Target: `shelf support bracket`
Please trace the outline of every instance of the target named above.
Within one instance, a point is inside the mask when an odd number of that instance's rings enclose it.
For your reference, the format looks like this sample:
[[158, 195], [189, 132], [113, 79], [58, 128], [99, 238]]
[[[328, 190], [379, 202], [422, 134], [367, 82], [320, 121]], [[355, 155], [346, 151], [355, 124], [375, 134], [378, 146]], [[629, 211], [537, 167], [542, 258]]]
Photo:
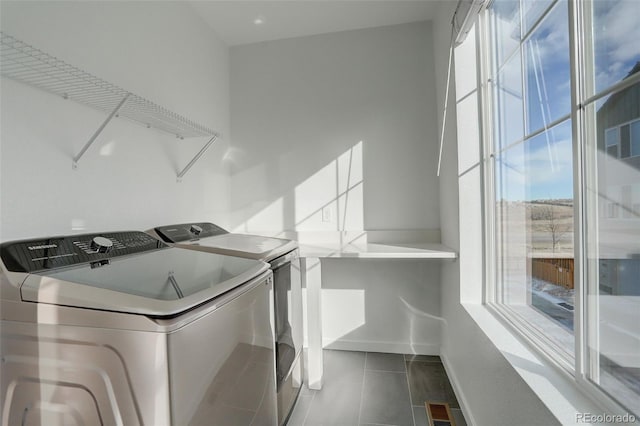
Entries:
[[183, 170], [178, 173], [177, 178], [177, 182], [181, 182], [183, 177], [189, 170], [199, 159], [205, 152], [215, 141], [218, 137], [217, 134], [212, 137], [194, 157], [184, 168]]
[[83, 155], [94, 142], [106, 126], [114, 117], [123, 106], [129, 97], [131, 93], [127, 93], [116, 107], [102, 124], [91, 137], [88, 141], [82, 148], [78, 154], [73, 158], [72, 169], [76, 170], [78, 166], [78, 162]]

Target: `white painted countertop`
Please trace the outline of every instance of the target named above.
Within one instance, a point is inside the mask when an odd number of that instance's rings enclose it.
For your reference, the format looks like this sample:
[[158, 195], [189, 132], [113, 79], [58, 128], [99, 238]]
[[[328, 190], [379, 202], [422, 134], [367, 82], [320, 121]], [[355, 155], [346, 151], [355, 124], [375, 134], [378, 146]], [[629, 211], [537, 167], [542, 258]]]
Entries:
[[414, 258], [431, 259], [453, 259], [457, 258], [457, 253], [448, 247], [441, 244], [431, 243], [410, 243], [412, 244], [388, 243], [383, 244], [377, 243], [361, 243], [356, 242], [342, 245], [338, 244], [300, 244], [300, 257], [329, 258], [365, 258], [410, 259]]

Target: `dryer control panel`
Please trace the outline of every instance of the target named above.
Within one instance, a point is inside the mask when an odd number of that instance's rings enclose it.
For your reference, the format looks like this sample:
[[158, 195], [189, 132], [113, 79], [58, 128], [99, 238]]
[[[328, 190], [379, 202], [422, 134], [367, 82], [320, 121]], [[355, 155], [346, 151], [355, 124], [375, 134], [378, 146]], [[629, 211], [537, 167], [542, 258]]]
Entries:
[[53, 269], [89, 263], [93, 265], [100, 266], [108, 263], [110, 259], [121, 256], [144, 252], [168, 247], [167, 245], [143, 232], [133, 231], [62, 236], [37, 239], [16, 241], [0, 244], [0, 256], [6, 268], [13, 272], [33, 272]]
[[187, 241], [194, 241], [203, 238], [226, 234], [230, 232], [212, 223], [202, 222], [204, 223], [189, 223], [163, 226], [154, 228], [156, 232], [165, 242], [176, 243]]

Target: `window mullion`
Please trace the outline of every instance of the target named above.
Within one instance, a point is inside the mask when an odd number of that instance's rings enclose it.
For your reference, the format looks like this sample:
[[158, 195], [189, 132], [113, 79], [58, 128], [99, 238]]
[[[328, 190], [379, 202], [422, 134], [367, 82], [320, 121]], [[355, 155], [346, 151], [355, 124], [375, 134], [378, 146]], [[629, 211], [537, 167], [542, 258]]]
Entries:
[[585, 358], [586, 340], [584, 333], [586, 329], [585, 317], [586, 283], [585, 240], [584, 236], [586, 207], [583, 195], [585, 191], [585, 176], [583, 123], [585, 111], [580, 107], [583, 103], [583, 96], [582, 85], [584, 81], [584, 61], [583, 57], [584, 45], [584, 35], [581, 5], [579, 0], [570, 0], [568, 5], [569, 9], [569, 34], [571, 89], [571, 110], [573, 145], [574, 220], [574, 296], [576, 301], [574, 306], [575, 370], [575, 377], [584, 377], [586, 357]]
[[596, 101], [613, 93], [621, 91], [634, 85], [640, 82], [640, 73], [637, 73], [624, 79], [602, 91], [584, 100], [580, 105], [586, 105]]
[[[528, 103], [528, 94], [526, 90], [527, 80], [525, 65], [525, 57], [524, 53], [525, 49], [525, 41], [524, 37], [521, 37], [519, 48], [517, 49], [520, 56], [521, 91], [521, 98], [522, 106], [521, 110], [522, 114], [522, 122], [523, 126], [522, 131], [522, 136], [526, 135], [528, 127], [528, 118], [526, 110]], [[523, 3], [521, 0], [519, 10], [520, 18], [521, 32], [524, 27], [524, 18]]]
[[[531, 26], [527, 32], [522, 35], [521, 39], [523, 43], [528, 39], [533, 32], [539, 25], [547, 16], [550, 12], [556, 5], [559, 0], [554, 0], [547, 8], [542, 14]], [[522, 22], [521, 20], [522, 27], [520, 28], [524, 29], [524, 13], [522, 13]]]
[[485, 287], [484, 285], [483, 303], [492, 303], [498, 300], [498, 289], [496, 272], [497, 268], [495, 252], [496, 248], [495, 237], [495, 182], [494, 178], [495, 168], [494, 164], [495, 160], [494, 152], [495, 148], [493, 137], [494, 115], [491, 106], [494, 101], [494, 95], [497, 67], [492, 64], [494, 44], [490, 42], [491, 38], [489, 20], [490, 13], [487, 8], [478, 21], [476, 32], [477, 48], [480, 65], [478, 69], [480, 85], [478, 104], [480, 108], [481, 120], [480, 133], [481, 137], [480, 146], [480, 159], [483, 166], [481, 170], [482, 186], [483, 230], [484, 252], [483, 256]]
[[496, 155], [497, 154], [504, 152], [517, 145], [524, 143], [528, 140], [532, 139], [541, 134], [553, 128], [559, 124], [571, 118], [573, 114], [569, 113], [557, 119], [550, 123], [546, 126], [539, 129], [535, 131], [521, 139], [519, 139], [503, 147], [496, 151]]

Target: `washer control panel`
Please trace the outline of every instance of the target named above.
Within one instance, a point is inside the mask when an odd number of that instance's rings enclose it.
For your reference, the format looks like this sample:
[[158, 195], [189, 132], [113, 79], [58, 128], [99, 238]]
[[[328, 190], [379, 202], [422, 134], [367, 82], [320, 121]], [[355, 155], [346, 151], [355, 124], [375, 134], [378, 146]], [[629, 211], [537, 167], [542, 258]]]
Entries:
[[121, 256], [144, 252], [168, 247], [167, 245], [145, 233], [136, 231], [61, 236], [39, 239], [15, 241], [0, 244], [0, 256], [5, 266], [9, 271], [18, 272], [34, 272], [71, 266], [88, 263], [99, 265], [107, 264], [110, 259]]
[[203, 238], [226, 234], [229, 232], [213, 223], [208, 223], [192, 223], [169, 225], [155, 228], [156, 233], [166, 242], [173, 243], [177, 243], [187, 241], [194, 241]]

